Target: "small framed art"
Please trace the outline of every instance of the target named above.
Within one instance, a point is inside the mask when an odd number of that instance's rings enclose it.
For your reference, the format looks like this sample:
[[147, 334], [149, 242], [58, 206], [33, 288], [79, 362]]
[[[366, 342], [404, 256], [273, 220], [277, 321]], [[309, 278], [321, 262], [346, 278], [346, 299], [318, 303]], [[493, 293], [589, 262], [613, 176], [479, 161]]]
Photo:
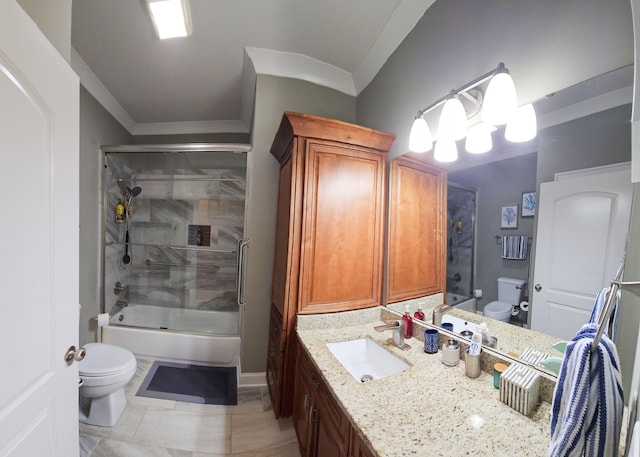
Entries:
[[522, 194], [521, 217], [534, 217], [537, 205], [537, 197], [536, 192], [525, 192]]
[[503, 206], [501, 212], [501, 228], [517, 228], [518, 210], [518, 205], [513, 205]]

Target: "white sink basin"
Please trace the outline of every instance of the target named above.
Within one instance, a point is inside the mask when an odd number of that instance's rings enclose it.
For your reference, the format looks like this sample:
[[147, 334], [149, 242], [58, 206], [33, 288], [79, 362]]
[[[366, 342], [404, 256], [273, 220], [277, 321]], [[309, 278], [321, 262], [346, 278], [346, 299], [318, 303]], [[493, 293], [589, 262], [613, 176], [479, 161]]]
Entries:
[[453, 332], [459, 335], [462, 331], [468, 330], [472, 332], [476, 329], [476, 324], [457, 317], [449, 314], [445, 314], [442, 318], [442, 323], [453, 323]]
[[326, 343], [329, 349], [338, 360], [357, 381], [365, 381], [373, 379], [379, 379], [402, 372], [411, 366], [385, 349], [369, 338], [361, 338], [342, 342]]

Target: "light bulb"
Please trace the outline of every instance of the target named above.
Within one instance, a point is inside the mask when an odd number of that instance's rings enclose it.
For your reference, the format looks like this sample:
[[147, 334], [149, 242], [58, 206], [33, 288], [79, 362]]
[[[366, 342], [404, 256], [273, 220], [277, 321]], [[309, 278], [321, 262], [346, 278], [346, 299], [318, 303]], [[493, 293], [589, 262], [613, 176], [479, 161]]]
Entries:
[[481, 122], [470, 127], [465, 143], [465, 150], [470, 153], [475, 154], [479, 154], [487, 152], [492, 149], [492, 141], [491, 132], [497, 130], [493, 127], [483, 122]]
[[409, 143], [409, 147], [410, 151], [421, 153], [428, 151], [432, 148], [433, 144], [432, 135], [427, 123], [423, 117], [419, 116], [414, 121], [410, 132]]
[[484, 99], [482, 111], [482, 120], [492, 125], [505, 125], [517, 108], [517, 96], [515, 86], [511, 77], [503, 67], [499, 67], [498, 72], [493, 76], [488, 85]]
[[434, 155], [434, 160], [441, 162], [451, 162], [456, 161], [458, 157], [457, 146], [454, 140], [447, 138], [439, 138], [436, 142], [435, 146]]
[[508, 122], [505, 131], [505, 138], [511, 142], [524, 142], [533, 139], [537, 134], [537, 121], [534, 106], [529, 103], [517, 109], [515, 113]]
[[467, 121], [465, 109], [457, 95], [456, 95], [449, 98], [444, 105], [440, 116], [438, 130], [438, 136], [441, 138], [447, 138], [453, 140], [459, 140], [465, 137], [467, 133]]

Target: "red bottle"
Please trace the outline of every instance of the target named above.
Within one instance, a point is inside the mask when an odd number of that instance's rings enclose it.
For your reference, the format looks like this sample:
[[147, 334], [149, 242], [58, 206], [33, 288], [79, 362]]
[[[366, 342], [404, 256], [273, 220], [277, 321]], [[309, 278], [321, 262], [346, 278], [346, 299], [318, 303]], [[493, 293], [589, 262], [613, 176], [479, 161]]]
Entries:
[[414, 314], [414, 319], [419, 319], [417, 320], [425, 321], [425, 315], [423, 311], [422, 310], [422, 303], [419, 303], [418, 306], [417, 310]]
[[404, 325], [404, 339], [408, 339], [412, 338], [412, 327], [413, 321], [410, 312], [408, 303], [405, 308], [405, 313], [402, 317]]

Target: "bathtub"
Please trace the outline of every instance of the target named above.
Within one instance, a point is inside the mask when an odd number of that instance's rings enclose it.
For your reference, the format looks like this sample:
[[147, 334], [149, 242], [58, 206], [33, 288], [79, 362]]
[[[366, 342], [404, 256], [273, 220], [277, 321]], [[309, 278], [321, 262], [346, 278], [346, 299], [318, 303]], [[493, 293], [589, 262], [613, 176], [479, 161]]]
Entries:
[[460, 309], [474, 313], [476, 311], [475, 306], [476, 308], [475, 298], [448, 292], [446, 294], [446, 304], [453, 306]]
[[102, 342], [123, 347], [137, 355], [170, 360], [193, 362], [224, 366], [239, 366], [241, 341], [238, 332], [239, 312], [189, 310], [191, 309], [174, 309], [151, 305], [132, 304], [110, 317], [109, 325], [101, 327]]

